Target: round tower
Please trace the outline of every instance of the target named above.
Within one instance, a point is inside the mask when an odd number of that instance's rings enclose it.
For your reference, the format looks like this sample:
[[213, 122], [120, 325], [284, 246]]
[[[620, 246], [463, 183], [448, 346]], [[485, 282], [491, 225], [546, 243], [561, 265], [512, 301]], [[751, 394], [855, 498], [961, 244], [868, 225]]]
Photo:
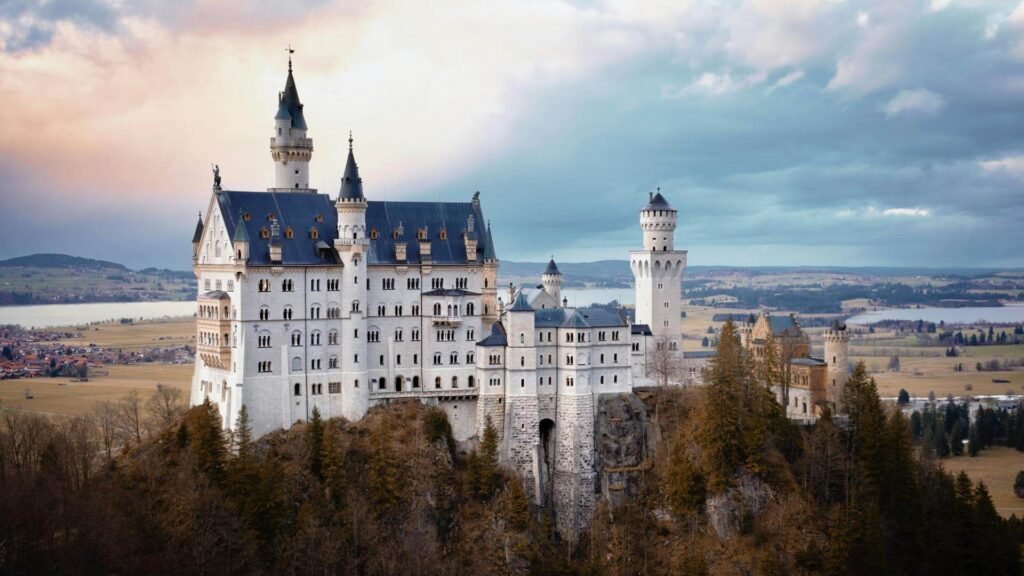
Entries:
[[849, 349], [850, 337], [845, 325], [836, 324], [824, 331], [824, 359], [827, 365], [826, 376], [826, 386], [828, 393], [828, 399], [834, 407], [837, 407], [849, 376]]
[[643, 245], [645, 251], [674, 251], [674, 233], [677, 223], [678, 213], [659, 192], [655, 193], [650, 193], [648, 206], [641, 210], [640, 221], [643, 232]]
[[303, 106], [299, 98], [292, 71], [290, 56], [285, 90], [279, 93], [278, 111], [275, 117], [275, 132], [270, 145], [272, 156], [275, 163], [275, 191], [310, 191], [309, 180], [309, 164], [313, 150], [312, 139], [306, 137], [307, 127], [303, 113]]
[[554, 298], [555, 302], [561, 302], [562, 276], [555, 262], [552, 257], [542, 275], [542, 284], [545, 291]]

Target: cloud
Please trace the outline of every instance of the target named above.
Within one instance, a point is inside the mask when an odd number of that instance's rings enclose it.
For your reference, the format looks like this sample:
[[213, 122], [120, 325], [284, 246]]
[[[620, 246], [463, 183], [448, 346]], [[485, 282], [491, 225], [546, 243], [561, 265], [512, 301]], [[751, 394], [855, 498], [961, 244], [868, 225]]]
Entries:
[[931, 211], [926, 208], [895, 208], [879, 209], [875, 207], [869, 207], [866, 212], [869, 217], [906, 217], [923, 218], [931, 216]]
[[781, 88], [796, 83], [805, 77], [805, 72], [801, 70], [796, 70], [787, 74], [780, 78], [772, 85], [771, 89]]
[[980, 161], [979, 164], [986, 172], [1001, 172], [1009, 174], [1019, 178], [1024, 178], [1024, 156], [1009, 156], [997, 159]]
[[923, 88], [917, 89], [905, 89], [900, 91], [881, 108], [887, 117], [894, 117], [904, 115], [920, 115], [933, 116], [939, 113], [946, 105], [946, 101], [941, 95]]
[[688, 85], [682, 88], [664, 87], [661, 95], [666, 98], [680, 98], [692, 95], [717, 96], [727, 95], [762, 84], [766, 78], [764, 74], [733, 75], [730, 71], [726, 70], [718, 73], [706, 72], [701, 74]]

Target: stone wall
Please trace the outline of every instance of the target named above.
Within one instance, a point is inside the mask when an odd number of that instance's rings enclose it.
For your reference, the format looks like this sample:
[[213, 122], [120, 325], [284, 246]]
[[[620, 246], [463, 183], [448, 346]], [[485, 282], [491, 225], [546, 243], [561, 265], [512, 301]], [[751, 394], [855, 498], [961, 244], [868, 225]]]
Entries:
[[553, 507], [557, 528], [565, 539], [574, 540], [581, 530], [588, 525], [593, 515], [596, 504], [596, 475], [594, 457], [594, 396], [589, 394], [579, 395], [561, 395], [558, 400], [556, 426], [556, 443], [553, 482]]
[[538, 402], [536, 396], [512, 396], [507, 398], [506, 419], [505, 457], [504, 461], [523, 478], [527, 494], [531, 501], [540, 504], [537, 482], [537, 459], [539, 440]]
[[477, 398], [476, 413], [476, 435], [478, 439], [482, 439], [487, 418], [490, 417], [492, 425], [497, 432], [499, 440], [504, 440], [505, 407], [503, 397], [499, 396], [482, 395]]

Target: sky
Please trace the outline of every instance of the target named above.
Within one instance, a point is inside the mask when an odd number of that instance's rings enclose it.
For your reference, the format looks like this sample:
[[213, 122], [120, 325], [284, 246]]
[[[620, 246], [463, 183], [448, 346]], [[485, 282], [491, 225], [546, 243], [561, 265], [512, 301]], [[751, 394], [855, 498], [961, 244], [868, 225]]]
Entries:
[[0, 259], [38, 252], [58, 252], [117, 261], [132, 267], [189, 268], [195, 215], [209, 206], [212, 162], [219, 164], [225, 189], [260, 190], [274, 184], [269, 147], [278, 93], [284, 87], [289, 44], [314, 151], [310, 185], [336, 196], [351, 130], [368, 199], [468, 201], [478, 189], [501, 259], [579, 261], [623, 258], [640, 243], [638, 211], [658, 188], [679, 211], [676, 247], [688, 250], [692, 265], [980, 266], [1024, 267], [1024, 2], [972, 0], [627, 0], [494, 2], [198, 0], [4, 0], [0, 13]]

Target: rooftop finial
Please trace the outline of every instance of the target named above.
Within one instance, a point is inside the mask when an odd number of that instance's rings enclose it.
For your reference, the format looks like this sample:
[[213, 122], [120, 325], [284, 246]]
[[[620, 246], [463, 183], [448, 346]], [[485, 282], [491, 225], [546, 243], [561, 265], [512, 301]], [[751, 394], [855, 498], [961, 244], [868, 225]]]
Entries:
[[287, 49], [288, 55], [289, 53], [288, 60], [288, 70], [290, 74], [292, 71], [292, 60], [291, 56], [295, 51], [295, 50], [291, 48], [290, 44], [289, 44]]
[[352, 132], [350, 129], [349, 140], [348, 138], [349, 146], [350, 153], [353, 149], [353, 137]]

